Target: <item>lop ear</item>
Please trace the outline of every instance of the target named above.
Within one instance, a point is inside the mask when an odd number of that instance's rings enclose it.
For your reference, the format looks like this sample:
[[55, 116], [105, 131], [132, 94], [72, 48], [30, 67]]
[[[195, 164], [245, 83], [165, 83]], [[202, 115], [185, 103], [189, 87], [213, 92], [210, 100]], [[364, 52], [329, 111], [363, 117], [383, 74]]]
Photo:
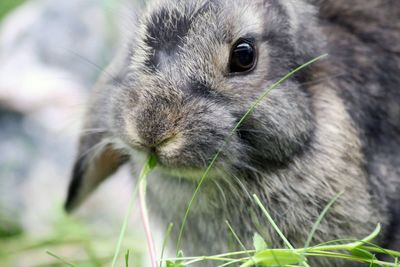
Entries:
[[72, 178], [69, 186], [65, 208], [68, 213], [80, 205], [98, 186], [102, 182], [111, 175], [123, 164], [128, 160], [128, 156], [123, 154], [120, 150], [114, 148], [112, 144], [100, 140], [99, 143], [94, 144], [93, 140], [99, 139], [98, 137], [86, 136], [81, 139], [80, 152], [76, 160], [72, 173]]
[[114, 95], [116, 91], [120, 91], [120, 81], [125, 75], [124, 71], [128, 68], [129, 61], [127, 60], [129, 57], [121, 53], [101, 76], [97, 84], [91, 94], [86, 116], [86, 121], [84, 129], [80, 139], [78, 154], [73, 168], [71, 181], [69, 186], [65, 208], [67, 212], [71, 211], [82, 203], [92, 191], [96, 189], [98, 185], [115, 172], [123, 164], [129, 159], [128, 154], [115, 144], [110, 133], [110, 128], [113, 126], [110, 102], [110, 96]]

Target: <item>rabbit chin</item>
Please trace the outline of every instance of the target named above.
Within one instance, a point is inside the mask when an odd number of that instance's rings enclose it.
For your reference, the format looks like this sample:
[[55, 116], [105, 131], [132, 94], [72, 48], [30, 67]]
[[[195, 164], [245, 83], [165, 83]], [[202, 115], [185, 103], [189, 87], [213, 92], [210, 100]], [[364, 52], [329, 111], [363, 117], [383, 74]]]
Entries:
[[[166, 166], [158, 166], [160, 167], [155, 170], [158, 172], [165, 175], [179, 179], [184, 179], [190, 181], [197, 182], [201, 180], [206, 173], [206, 169], [186, 168], [170, 168]], [[212, 178], [217, 176], [217, 171], [212, 169], [207, 173], [206, 177], [207, 179]]]

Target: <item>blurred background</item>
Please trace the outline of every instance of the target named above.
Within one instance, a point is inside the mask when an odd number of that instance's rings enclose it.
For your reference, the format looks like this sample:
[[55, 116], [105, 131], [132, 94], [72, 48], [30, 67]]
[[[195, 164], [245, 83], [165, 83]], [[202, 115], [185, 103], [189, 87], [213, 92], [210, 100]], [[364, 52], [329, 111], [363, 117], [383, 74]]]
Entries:
[[[0, 0], [0, 266], [66, 266], [61, 262], [45, 252], [49, 251], [80, 266], [107, 266], [111, 261], [130, 195], [133, 182], [129, 179], [128, 170], [121, 170], [113, 179], [109, 179], [73, 216], [65, 215], [62, 209], [86, 100], [95, 81], [120, 45], [142, 3], [132, 0]], [[130, 249], [131, 266], [145, 266], [145, 244], [140, 224], [135, 211], [125, 240], [123, 253]], [[126, 266], [122, 256], [118, 266]]]

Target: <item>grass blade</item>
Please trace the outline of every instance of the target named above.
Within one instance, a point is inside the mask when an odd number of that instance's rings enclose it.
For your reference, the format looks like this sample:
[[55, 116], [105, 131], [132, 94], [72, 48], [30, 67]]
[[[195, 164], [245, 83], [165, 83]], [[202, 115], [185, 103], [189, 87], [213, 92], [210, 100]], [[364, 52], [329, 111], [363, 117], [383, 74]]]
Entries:
[[119, 256], [122, 244], [126, 231], [129, 219], [132, 213], [135, 202], [137, 191], [138, 191], [140, 182], [145, 179], [150, 172], [155, 166], [156, 164], [156, 160], [154, 156], [150, 155], [148, 159], [139, 176], [139, 180], [137, 184], [135, 186], [129, 204], [128, 209], [123, 222], [116, 248], [112, 262], [111, 267], [115, 267], [118, 257]]
[[143, 224], [147, 240], [147, 243], [152, 267], [157, 267], [157, 263], [156, 256], [155, 247], [152, 234], [151, 232], [146, 202], [146, 194], [147, 180], [145, 177], [139, 181], [139, 198], [141, 214]]
[[248, 267], [253, 266], [256, 264], [260, 264], [263, 266], [286, 266], [290, 264], [298, 264], [301, 260], [301, 256], [293, 250], [283, 249], [270, 249], [259, 252], [247, 262], [241, 265], [241, 267]]
[[[252, 258], [246, 247], [245, 247], [243, 243], [240, 239], [236, 233], [233, 228], [227, 220], [226, 223], [229, 229], [232, 233], [239, 244], [246, 253], [250, 259], [251, 260]], [[254, 264], [257, 267], [258, 267], [258, 265], [255, 261]]]
[[269, 213], [260, 200], [257, 195], [254, 194], [253, 196], [256, 202], [259, 206], [267, 218], [269, 222], [273, 227], [280, 237], [284, 242], [289, 249], [294, 250], [294, 248], [276, 224], [272, 217], [271, 217]]
[[46, 251], [47, 254], [53, 257], [64, 264], [71, 267], [76, 267], [78, 266], [74, 264], [59, 256], [50, 251]]
[[314, 224], [311, 231], [310, 232], [304, 246], [306, 250], [310, 245], [312, 240], [315, 234], [315, 233], [324, 217], [325, 217], [327, 213], [336, 201], [342, 196], [344, 192], [341, 192], [331, 200], [319, 216], [317, 220]]
[[[248, 253], [248, 251], [236, 233], [233, 228], [228, 221], [225, 221], [229, 229], [234, 236], [234, 237], [243, 250], [244, 251], [247, 253]], [[250, 254], [247, 255], [250, 257]]]
[[130, 252], [128, 249], [125, 255], [125, 267], [129, 267], [129, 262]]
[[159, 267], [162, 267], [163, 260], [164, 256], [165, 248], [166, 250], [167, 243], [169, 239], [174, 225], [172, 224], [174, 223], [170, 223], [168, 227], [164, 238], [161, 252], [160, 261]]

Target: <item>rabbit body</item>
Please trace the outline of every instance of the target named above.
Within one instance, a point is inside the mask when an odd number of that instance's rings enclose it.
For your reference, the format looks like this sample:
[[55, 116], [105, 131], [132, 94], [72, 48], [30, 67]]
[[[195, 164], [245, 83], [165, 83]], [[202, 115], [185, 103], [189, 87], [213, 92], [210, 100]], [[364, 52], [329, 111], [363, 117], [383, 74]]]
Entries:
[[[260, 198], [281, 230], [294, 246], [302, 247], [314, 223], [326, 205], [339, 193], [344, 192], [322, 221], [313, 239], [313, 244], [344, 238], [364, 238], [381, 222], [384, 230], [378, 244], [400, 250], [399, 214], [400, 153], [400, 2], [392, 0], [352, 1], [282, 1], [260, 0], [172, 1], [164, 0], [148, 5], [132, 36], [100, 80], [92, 93], [86, 119], [85, 129], [103, 129], [95, 133], [83, 133], [66, 207], [73, 209], [99, 184], [122, 164], [136, 161], [142, 154], [155, 153], [159, 165], [149, 178], [148, 199], [153, 217], [165, 226], [171, 222], [175, 225], [173, 233], [176, 238], [186, 209], [201, 175], [237, 123], [253, 103], [268, 87], [298, 66], [324, 53], [329, 56], [295, 75], [270, 92], [231, 137], [193, 204], [184, 233], [182, 247], [186, 255], [213, 255], [239, 248], [226, 225], [227, 220], [246, 247], [251, 249], [254, 232], [259, 233], [272, 247], [280, 247], [284, 244], [254, 201], [253, 193]], [[241, 38], [252, 39], [257, 52], [256, 66], [248, 73], [229, 73], [231, 47]], [[340, 262], [312, 259], [313, 266], [344, 266]]]

